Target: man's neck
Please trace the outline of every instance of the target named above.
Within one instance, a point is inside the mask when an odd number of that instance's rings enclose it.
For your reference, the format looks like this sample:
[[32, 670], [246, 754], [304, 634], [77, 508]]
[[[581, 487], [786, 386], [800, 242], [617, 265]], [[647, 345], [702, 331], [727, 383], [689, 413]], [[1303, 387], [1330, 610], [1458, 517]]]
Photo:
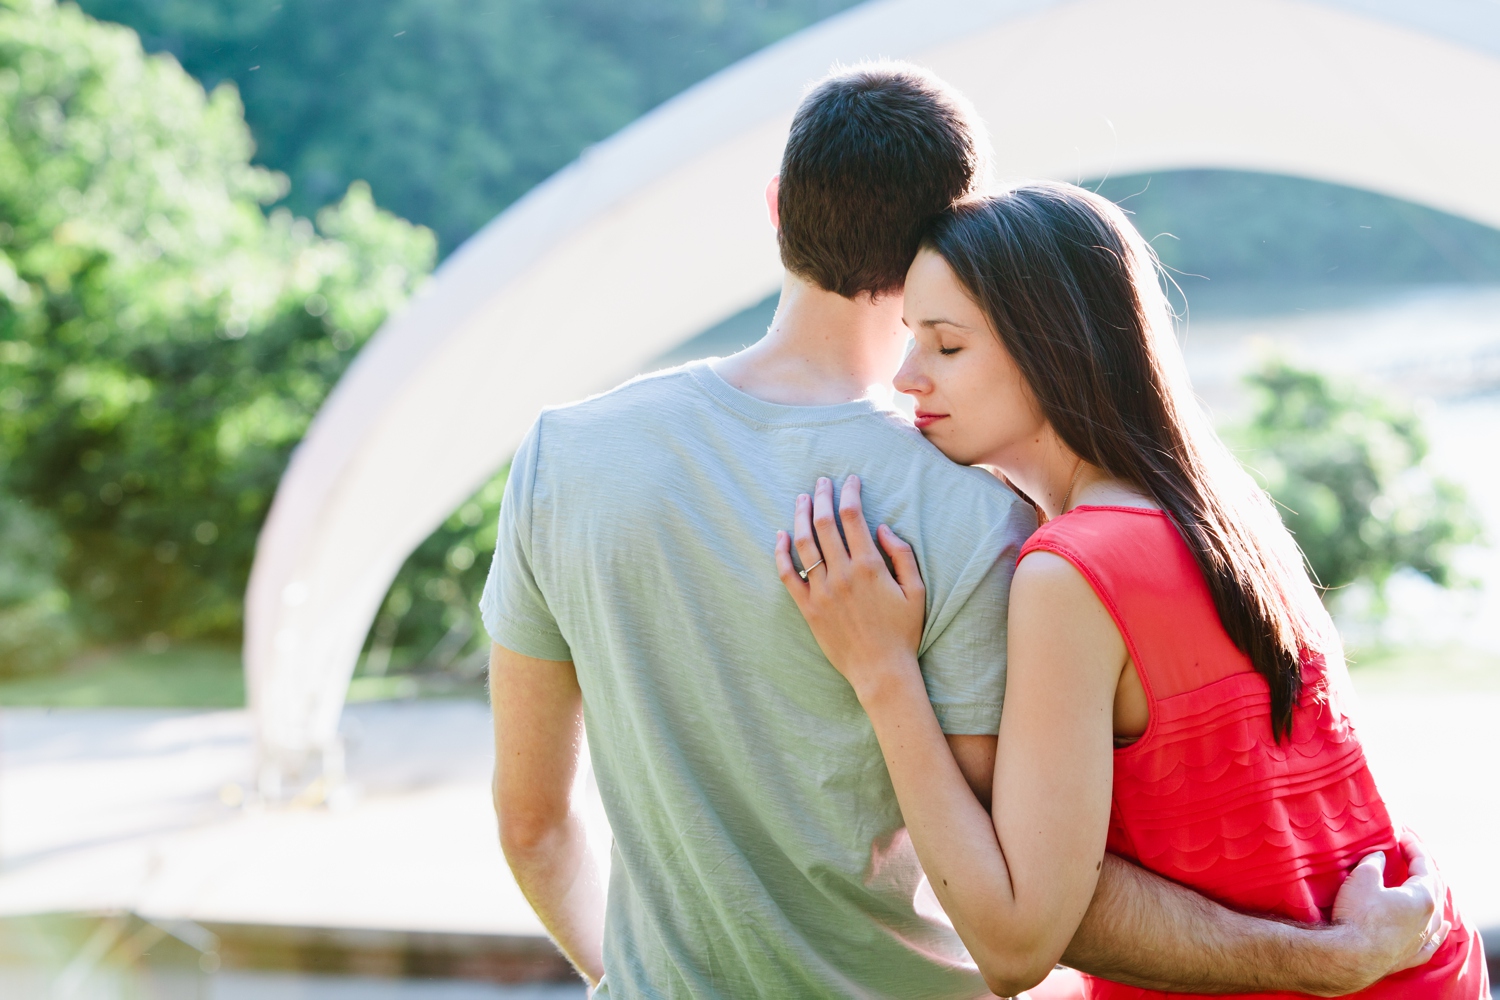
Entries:
[[716, 373], [739, 390], [770, 403], [807, 406], [838, 404], [889, 392], [891, 382], [901, 362], [908, 335], [902, 323], [902, 299], [898, 293], [872, 300], [867, 294], [850, 299], [823, 290], [789, 273], [785, 280], [775, 317], [765, 337], [754, 345], [713, 365]]

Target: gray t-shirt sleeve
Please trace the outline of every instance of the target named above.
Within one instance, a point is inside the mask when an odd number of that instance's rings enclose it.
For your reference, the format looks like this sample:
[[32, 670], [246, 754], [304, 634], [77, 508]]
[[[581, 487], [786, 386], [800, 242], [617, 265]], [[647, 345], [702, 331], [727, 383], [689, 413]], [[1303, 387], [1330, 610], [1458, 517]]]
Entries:
[[927, 692], [943, 732], [950, 735], [997, 735], [1004, 694], [1006, 664], [1008, 603], [1010, 587], [1022, 545], [1036, 527], [1035, 513], [1019, 498], [977, 549], [943, 607], [933, 609], [924, 635], [920, 657]]
[[500, 511], [496, 549], [480, 604], [483, 623], [493, 642], [524, 656], [555, 661], [571, 661], [572, 655], [536, 579], [532, 561], [532, 500], [543, 426], [541, 417], [525, 437], [512, 462]]

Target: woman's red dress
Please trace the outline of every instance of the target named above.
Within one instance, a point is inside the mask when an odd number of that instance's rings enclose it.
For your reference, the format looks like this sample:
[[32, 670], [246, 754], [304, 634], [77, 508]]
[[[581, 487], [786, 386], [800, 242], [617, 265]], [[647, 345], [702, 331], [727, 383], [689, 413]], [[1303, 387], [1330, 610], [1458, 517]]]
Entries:
[[[1315, 922], [1328, 922], [1338, 887], [1361, 857], [1378, 850], [1387, 852], [1386, 885], [1398, 885], [1408, 876], [1397, 846], [1398, 835], [1366, 763], [1363, 750], [1321, 656], [1307, 656], [1290, 739], [1278, 744], [1272, 736], [1268, 686], [1224, 631], [1201, 571], [1169, 516], [1155, 509], [1081, 506], [1039, 528], [1021, 552], [1049, 551], [1069, 561], [1087, 579], [1121, 632], [1148, 699], [1151, 720], [1141, 739], [1116, 751], [1108, 850], [1238, 911]], [[1475, 1000], [1489, 995], [1483, 951], [1477, 933], [1466, 929], [1449, 896], [1446, 912], [1453, 929], [1430, 963], [1385, 978], [1357, 997], [1436, 997]], [[1180, 997], [1089, 978], [1086, 993], [1093, 998]]]

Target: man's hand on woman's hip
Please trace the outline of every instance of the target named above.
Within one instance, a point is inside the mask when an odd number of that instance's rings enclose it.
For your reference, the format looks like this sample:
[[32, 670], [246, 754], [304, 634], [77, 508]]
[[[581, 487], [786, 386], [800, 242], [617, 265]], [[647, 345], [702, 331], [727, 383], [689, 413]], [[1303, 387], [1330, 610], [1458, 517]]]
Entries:
[[[1349, 972], [1354, 989], [1360, 989], [1392, 973], [1423, 964], [1432, 958], [1452, 928], [1445, 916], [1446, 886], [1421, 841], [1410, 831], [1404, 831], [1399, 847], [1410, 874], [1400, 886], [1388, 888], [1384, 885], [1385, 854], [1381, 851], [1362, 859], [1338, 891], [1333, 910], [1333, 925], [1348, 938]], [[1340, 995], [1350, 989], [1324, 995]]]

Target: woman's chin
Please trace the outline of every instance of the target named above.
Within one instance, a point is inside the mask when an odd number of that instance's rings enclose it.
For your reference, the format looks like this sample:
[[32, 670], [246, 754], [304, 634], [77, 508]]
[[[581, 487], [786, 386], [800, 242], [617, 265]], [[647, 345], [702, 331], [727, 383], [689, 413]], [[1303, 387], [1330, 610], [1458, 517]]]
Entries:
[[930, 433], [926, 430], [922, 430], [923, 436], [948, 458], [957, 464], [970, 465], [975, 464], [976, 459], [968, 455], [966, 451], [960, 448], [956, 448], [951, 441], [945, 442], [942, 435]]

